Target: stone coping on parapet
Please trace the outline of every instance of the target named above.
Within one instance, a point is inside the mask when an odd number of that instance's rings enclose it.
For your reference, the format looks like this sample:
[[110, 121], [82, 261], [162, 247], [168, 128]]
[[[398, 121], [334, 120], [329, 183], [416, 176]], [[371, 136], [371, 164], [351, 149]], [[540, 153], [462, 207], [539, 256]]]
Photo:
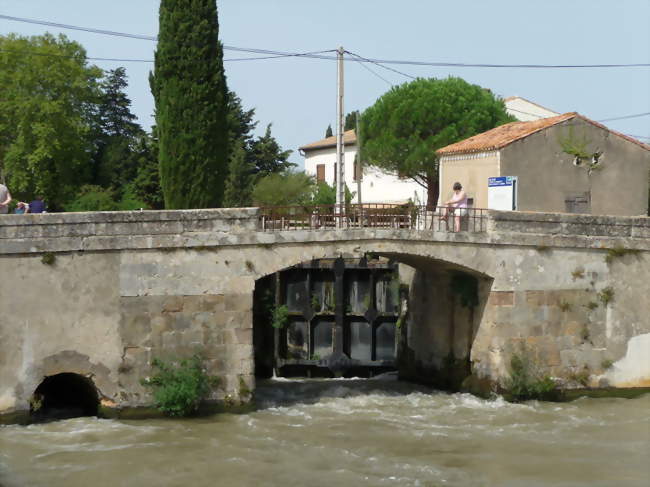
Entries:
[[236, 209], [67, 213], [32, 215], [10, 215], [0, 217], [0, 255], [80, 251], [163, 250], [181, 249], [206, 250], [217, 247], [253, 245], [264, 246], [309, 244], [342, 241], [400, 241], [440, 243], [529, 246], [540, 248], [617, 248], [650, 250], [650, 217], [599, 216], [550, 213], [489, 211], [487, 215], [487, 231], [451, 233], [444, 231], [384, 228], [366, 228], [271, 231], [260, 231], [258, 208], [240, 208]]

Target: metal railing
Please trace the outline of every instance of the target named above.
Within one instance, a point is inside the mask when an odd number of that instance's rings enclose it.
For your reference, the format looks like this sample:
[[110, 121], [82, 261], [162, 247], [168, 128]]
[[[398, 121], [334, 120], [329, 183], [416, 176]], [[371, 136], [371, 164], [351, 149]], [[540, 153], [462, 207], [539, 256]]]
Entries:
[[449, 232], [486, 232], [487, 210], [476, 208], [456, 209], [445, 207], [432, 207], [411, 205], [379, 204], [346, 204], [341, 210], [335, 205], [307, 205], [260, 207], [260, 228], [264, 231], [323, 230], [365, 228], [386, 228], [427, 230]]

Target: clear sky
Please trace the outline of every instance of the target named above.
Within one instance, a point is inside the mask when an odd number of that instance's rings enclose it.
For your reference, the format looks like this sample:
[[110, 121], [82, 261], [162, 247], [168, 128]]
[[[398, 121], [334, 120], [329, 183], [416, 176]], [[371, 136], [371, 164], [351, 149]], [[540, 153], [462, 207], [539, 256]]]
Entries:
[[[218, 0], [220, 36], [224, 45], [301, 52], [335, 49], [340, 46], [366, 57], [441, 62], [513, 64], [610, 64], [650, 62], [650, 0], [447, 0]], [[393, 66], [413, 76], [432, 77], [460, 76], [504, 96], [519, 95], [558, 112], [576, 111], [595, 120], [650, 112], [650, 67], [606, 69], [535, 69], [453, 68]], [[336, 65], [333, 61], [291, 58], [225, 63], [229, 87], [240, 95], [246, 108], [255, 108], [261, 132], [267, 123], [273, 123], [273, 132], [284, 148], [295, 150], [290, 160], [302, 164], [297, 147], [323, 137], [328, 123], [334, 124], [336, 112]], [[136, 34], [157, 35], [159, 0], [0, 0], [1, 14]], [[0, 20], [0, 32], [27, 35], [62, 32], [86, 47], [89, 56], [153, 59], [154, 41], [127, 39]], [[356, 63], [346, 63], [346, 112], [370, 106], [390, 85]], [[153, 63], [95, 62], [104, 69], [126, 66], [133, 109], [145, 129], [152, 125], [153, 101], [148, 85], [148, 73]], [[610, 128], [650, 140], [650, 116], [606, 122]], [[370, 64], [372, 69], [395, 85], [408, 79]], [[248, 55], [226, 50], [225, 58], [239, 58]]]

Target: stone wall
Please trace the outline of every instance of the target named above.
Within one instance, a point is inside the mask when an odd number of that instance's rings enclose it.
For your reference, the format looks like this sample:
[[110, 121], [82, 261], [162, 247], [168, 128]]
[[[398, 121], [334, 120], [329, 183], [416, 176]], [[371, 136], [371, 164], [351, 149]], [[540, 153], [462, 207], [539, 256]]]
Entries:
[[[419, 359], [436, 365], [451, 345], [455, 357], [464, 358], [469, 346], [473, 372], [494, 381], [504, 378], [510, 354], [523, 343], [534, 350], [540, 365], [558, 377], [578, 376], [587, 364], [590, 384], [645, 385], [650, 378], [647, 350], [650, 324], [647, 312], [650, 308], [648, 219], [636, 219], [491, 212], [487, 232], [477, 234], [388, 229], [368, 229], [323, 231], [259, 232], [256, 209], [148, 212], [23, 215], [0, 217], [0, 412], [27, 410], [31, 394], [45, 376], [73, 371], [92, 378], [106, 405], [117, 407], [148, 405], [152, 400], [139, 381], [151, 373], [151, 359], [202, 353], [210, 372], [223, 379], [211, 396], [213, 400], [247, 400], [247, 389], [253, 389], [252, 298], [255, 280], [304, 261], [338, 256], [360, 258], [368, 251], [388, 256], [415, 268], [422, 303], [412, 302], [414, 316], [418, 315]], [[434, 320], [423, 319], [430, 311], [421, 303], [443, 305], [444, 291], [432, 285], [451, 268], [480, 277], [483, 309], [469, 317], [466, 310], [441, 315]], [[613, 298], [606, 304], [597, 296], [609, 287]], [[453, 330], [453, 338], [444, 347], [441, 340]], [[428, 348], [439, 351], [427, 358]]]

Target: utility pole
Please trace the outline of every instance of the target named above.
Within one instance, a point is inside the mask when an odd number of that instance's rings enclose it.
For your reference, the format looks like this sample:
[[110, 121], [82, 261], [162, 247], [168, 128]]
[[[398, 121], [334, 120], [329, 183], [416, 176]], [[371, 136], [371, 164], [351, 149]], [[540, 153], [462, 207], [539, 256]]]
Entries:
[[345, 171], [344, 148], [343, 134], [344, 130], [344, 61], [343, 57], [344, 53], [343, 47], [339, 47], [337, 51], [337, 65], [338, 69], [337, 90], [337, 173], [336, 212], [338, 214], [337, 223], [337, 227], [341, 228], [344, 224], [343, 218], [345, 207]]
[[360, 138], [359, 117], [359, 113], [357, 110], [356, 117], [356, 131], [355, 129], [357, 153], [356, 154], [357, 162], [355, 170], [357, 174], [355, 174], [357, 182], [357, 200], [360, 210], [362, 207], [362, 176], [363, 172], [362, 163]]

